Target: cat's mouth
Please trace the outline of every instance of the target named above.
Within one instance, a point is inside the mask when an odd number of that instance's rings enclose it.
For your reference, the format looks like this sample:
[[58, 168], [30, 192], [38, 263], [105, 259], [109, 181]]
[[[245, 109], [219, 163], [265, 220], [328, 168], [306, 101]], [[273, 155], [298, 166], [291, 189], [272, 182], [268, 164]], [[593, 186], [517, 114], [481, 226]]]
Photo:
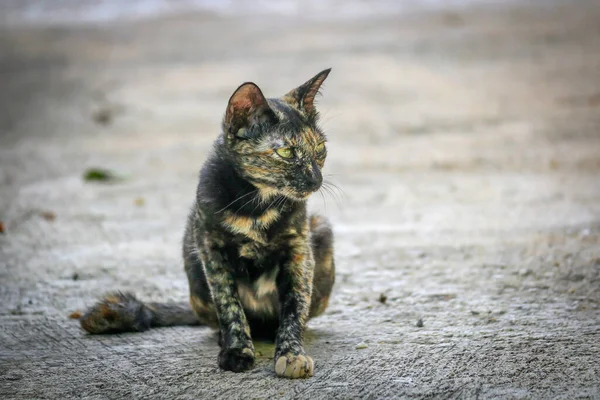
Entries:
[[298, 201], [302, 202], [307, 200], [312, 194], [317, 192], [321, 187], [321, 182], [316, 182], [308, 184], [302, 182], [299, 184], [287, 184], [281, 187], [277, 188], [279, 194], [291, 200]]

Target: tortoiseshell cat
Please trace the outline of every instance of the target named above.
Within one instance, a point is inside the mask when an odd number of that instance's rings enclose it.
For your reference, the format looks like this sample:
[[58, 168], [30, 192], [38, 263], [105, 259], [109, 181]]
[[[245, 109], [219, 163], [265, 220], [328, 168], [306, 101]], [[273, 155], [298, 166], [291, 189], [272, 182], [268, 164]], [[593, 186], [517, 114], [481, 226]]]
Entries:
[[245, 82], [234, 92], [229, 101], [222, 126], [223, 131], [214, 144], [214, 150], [202, 168], [195, 203], [189, 216], [183, 242], [183, 256], [190, 287], [190, 307], [174, 304], [142, 303], [132, 295], [117, 292], [108, 295], [89, 310], [80, 320], [82, 328], [93, 334], [145, 330], [151, 327], [180, 325], [203, 324], [219, 328], [221, 349], [217, 362], [224, 370], [239, 371], [250, 369], [256, 359], [251, 335], [274, 338], [276, 344], [274, 360], [276, 375], [289, 378], [305, 378], [313, 375], [313, 361], [303, 350], [303, 336], [307, 319], [323, 313], [327, 306], [334, 280], [333, 237], [328, 221], [323, 217], [307, 215], [306, 199], [322, 186], [322, 170], [326, 157], [325, 136], [317, 124], [318, 116], [314, 103], [316, 94], [329, 73], [328, 68], [281, 98], [266, 99], [257, 85]]

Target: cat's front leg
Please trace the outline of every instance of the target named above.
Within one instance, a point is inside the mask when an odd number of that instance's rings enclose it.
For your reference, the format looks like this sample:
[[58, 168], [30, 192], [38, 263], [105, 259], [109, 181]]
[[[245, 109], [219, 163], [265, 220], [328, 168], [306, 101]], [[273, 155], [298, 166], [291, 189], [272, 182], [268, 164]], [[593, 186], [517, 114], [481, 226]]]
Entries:
[[203, 251], [204, 266], [220, 327], [220, 338], [221, 350], [218, 357], [218, 364], [222, 369], [239, 372], [252, 368], [255, 360], [255, 354], [248, 323], [237, 292], [237, 288], [231, 268], [217, 248]]
[[312, 376], [314, 367], [312, 358], [306, 355], [303, 348], [303, 339], [305, 327], [309, 312], [312, 290], [312, 282], [314, 267], [314, 260], [310, 248], [302, 246], [293, 250], [288, 260], [280, 271], [277, 284], [281, 308], [280, 317], [280, 325], [276, 336], [275, 371], [278, 376], [289, 378], [306, 378]]

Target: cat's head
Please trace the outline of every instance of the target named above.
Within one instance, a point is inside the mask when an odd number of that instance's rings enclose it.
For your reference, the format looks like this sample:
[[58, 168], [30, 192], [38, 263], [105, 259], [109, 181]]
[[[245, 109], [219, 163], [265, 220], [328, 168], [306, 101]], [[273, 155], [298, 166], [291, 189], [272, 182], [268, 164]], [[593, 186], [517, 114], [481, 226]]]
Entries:
[[314, 102], [319, 89], [331, 70], [327, 69], [321, 72], [305, 83], [279, 98], [267, 99], [256, 84], [250, 82], [242, 84], [233, 94], [229, 100], [223, 123], [223, 140], [231, 160], [238, 172], [259, 189], [263, 197], [281, 195], [296, 200], [305, 200], [312, 193], [320, 188], [323, 180], [321, 171], [327, 155], [325, 135], [317, 125], [318, 116]]

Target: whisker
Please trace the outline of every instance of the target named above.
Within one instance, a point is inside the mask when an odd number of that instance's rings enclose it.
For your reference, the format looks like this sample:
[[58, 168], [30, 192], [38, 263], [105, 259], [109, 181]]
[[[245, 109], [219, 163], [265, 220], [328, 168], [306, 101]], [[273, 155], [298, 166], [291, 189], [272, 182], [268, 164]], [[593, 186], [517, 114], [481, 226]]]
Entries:
[[277, 196], [269, 205], [267, 208], [271, 208], [273, 205], [273, 208], [278, 209], [278, 206], [281, 201], [282, 198], [285, 198], [282, 196]]
[[325, 195], [323, 193], [323, 187], [321, 187], [318, 191], [318, 192], [321, 196], [325, 207], [325, 210], [327, 210], [327, 203]]
[[[324, 182], [322, 187], [325, 192], [331, 197], [333, 198], [339, 208], [343, 208], [343, 202], [342, 200], [347, 200], [348, 197], [345, 194], [345, 192], [335, 185], [330, 183], [331, 182]], [[340, 194], [344, 194], [343, 199], [342, 199]]]
[[255, 193], [259, 191], [258, 190], [257, 188], [256, 190], [252, 191], [241, 196], [237, 198], [227, 205], [214, 213], [215, 215], [223, 211], [238, 201], [247, 196]]
[[249, 201], [245, 203], [240, 207], [236, 210], [234, 214], [236, 214], [243, 208], [247, 205], [255, 201], [256, 201], [256, 197], [253, 197], [253, 198], [249, 200]]
[[325, 183], [324, 181], [324, 186], [326, 186], [331, 190], [341, 196], [346, 200], [348, 199], [348, 197], [345, 191], [333, 183], [331, 182], [326, 181]]
[[[261, 198], [257, 205], [251, 210], [250, 215], [261, 205], [265, 204], [267, 200]], [[268, 209], [272, 203], [266, 208]]]
[[329, 181], [325, 181], [324, 184], [335, 189], [345, 196], [347, 197], [345, 191], [335, 184]]
[[275, 207], [278, 211], [282, 211], [284, 208], [287, 201], [287, 199], [285, 196], [281, 196], [280, 199], [275, 206]]
[[[267, 209], [274, 208], [278, 210], [280, 210], [280, 207], [282, 203], [286, 200], [285, 193], [286, 193], [284, 189], [284, 195], [278, 195], [271, 201], [267, 207]], [[257, 208], [255, 206], [255, 208], [252, 212]]]
[[328, 197], [332, 198], [335, 202], [336, 206], [339, 208], [341, 208], [341, 204], [340, 202], [331, 191], [329, 188], [325, 188], [324, 186], [324, 191], [325, 191]]

